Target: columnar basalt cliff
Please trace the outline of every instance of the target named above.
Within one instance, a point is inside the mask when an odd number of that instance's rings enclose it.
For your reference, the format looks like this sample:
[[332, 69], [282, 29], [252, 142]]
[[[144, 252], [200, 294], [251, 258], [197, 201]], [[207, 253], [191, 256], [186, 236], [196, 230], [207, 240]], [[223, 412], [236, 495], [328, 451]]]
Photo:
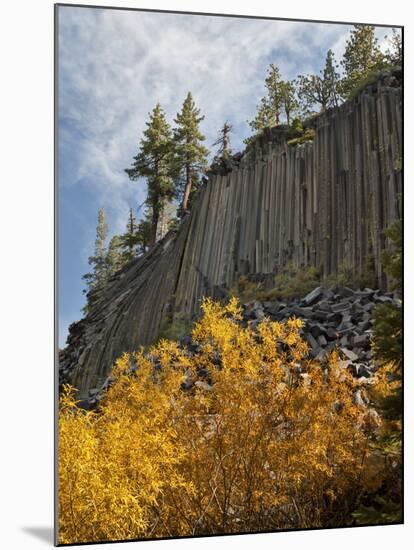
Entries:
[[91, 388], [99, 386], [109, 373], [115, 359], [125, 351], [131, 351], [156, 339], [162, 327], [173, 319], [197, 315], [202, 296], [222, 297], [241, 275], [274, 274], [287, 265], [298, 269], [314, 265], [324, 277], [334, 274], [345, 265], [356, 273], [363, 272], [369, 257], [373, 263], [379, 287], [386, 288], [387, 283], [381, 264], [381, 251], [388, 246], [383, 231], [401, 215], [402, 157], [401, 84], [398, 73], [384, 75], [376, 84], [365, 89], [351, 101], [317, 116], [310, 124], [316, 132], [313, 141], [297, 145], [289, 144], [284, 129], [272, 129], [235, 158], [231, 170], [224, 174], [210, 174], [190, 214], [182, 220], [177, 231], [168, 233], [150, 252], [134, 261], [115, 276], [97, 297], [88, 316], [71, 327], [68, 345], [61, 354], [61, 382], [70, 381], [84, 397]]

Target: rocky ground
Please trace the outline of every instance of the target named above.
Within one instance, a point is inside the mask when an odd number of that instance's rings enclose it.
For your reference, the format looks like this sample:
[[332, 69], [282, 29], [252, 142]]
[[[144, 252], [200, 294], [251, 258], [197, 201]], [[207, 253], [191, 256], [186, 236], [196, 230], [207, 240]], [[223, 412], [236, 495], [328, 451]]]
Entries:
[[311, 357], [321, 360], [334, 348], [338, 349], [343, 360], [343, 366], [349, 367], [355, 377], [369, 377], [375, 368], [371, 346], [373, 323], [373, 310], [376, 304], [389, 303], [399, 306], [401, 302], [397, 294], [381, 292], [367, 288], [363, 290], [353, 290], [347, 287], [325, 289], [321, 287], [317, 287], [302, 299], [294, 299], [289, 302], [253, 302], [245, 305], [245, 316], [248, 320], [248, 324], [253, 327], [265, 316], [276, 321], [284, 321], [293, 316], [303, 319], [305, 323], [302, 332], [311, 349], [310, 353]]
[[[353, 290], [347, 287], [326, 288], [318, 287], [303, 298], [297, 298], [286, 301], [252, 301], [243, 305], [243, 325], [254, 329], [265, 316], [272, 320], [282, 322], [293, 316], [303, 319], [305, 324], [301, 332], [310, 347], [310, 356], [321, 361], [334, 349], [338, 350], [342, 367], [348, 369], [362, 384], [367, 383], [377, 367], [371, 347], [373, 328], [373, 310], [376, 305], [386, 303], [401, 306], [401, 300], [397, 294], [366, 288], [362, 290]], [[90, 409], [97, 406], [105, 389], [111, 384], [110, 376], [100, 388], [94, 388], [89, 391], [89, 397], [81, 402], [81, 406]], [[191, 340], [191, 336], [186, 336], [180, 340], [180, 344], [187, 349], [189, 353], [197, 353], [197, 347]], [[183, 386], [188, 389], [193, 385], [189, 377]], [[209, 385], [208, 381], [204, 382], [199, 381], [195, 384]], [[360, 400], [360, 393], [355, 397]]]

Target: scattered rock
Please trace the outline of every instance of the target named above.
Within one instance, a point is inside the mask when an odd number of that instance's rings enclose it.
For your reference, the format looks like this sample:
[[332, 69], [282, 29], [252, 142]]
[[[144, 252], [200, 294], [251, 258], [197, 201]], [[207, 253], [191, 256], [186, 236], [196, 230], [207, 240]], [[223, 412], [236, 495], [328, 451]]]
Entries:
[[303, 300], [303, 303], [308, 306], [315, 304], [319, 299], [319, 298], [323, 296], [323, 288], [321, 287], [317, 287], [307, 295], [305, 297]]
[[360, 389], [358, 389], [354, 394], [354, 403], [359, 406], [364, 407], [368, 406], [367, 405], [367, 403], [365, 399], [363, 398], [362, 393]]
[[361, 332], [364, 332], [368, 330], [372, 327], [372, 323], [370, 320], [366, 320], [359, 323], [358, 322], [358, 327]]
[[319, 345], [317, 341], [310, 332], [306, 336], [307, 341], [310, 346], [314, 351], [318, 350], [319, 352]]
[[369, 346], [370, 342], [370, 336], [367, 332], [364, 333], [360, 335], [354, 336], [353, 341], [354, 348], [355, 347], [359, 347], [363, 348]]
[[348, 287], [342, 287], [340, 288], [339, 288], [337, 293], [340, 297], [344, 298], [348, 298], [354, 296], [354, 290]]
[[346, 348], [340, 348], [340, 350], [349, 360], [354, 361], [358, 360], [358, 355], [351, 350]]
[[318, 336], [318, 340], [319, 344], [323, 347], [327, 346], [327, 341], [324, 335], [322, 334]]
[[331, 308], [333, 312], [341, 312], [350, 311], [350, 309], [351, 307], [349, 302], [347, 301], [342, 301], [338, 303], [332, 305]]
[[256, 319], [260, 321], [263, 320], [263, 319], [265, 316], [264, 310], [262, 308], [258, 308], [254, 310]]
[[311, 334], [316, 338], [322, 334], [324, 330], [322, 326], [318, 323], [309, 323], [308, 325], [308, 329]]
[[336, 313], [332, 313], [326, 316], [326, 318], [327, 322], [331, 322], [335, 324], [336, 325], [342, 321], [342, 317], [341, 313], [337, 312]]
[[321, 349], [317, 355], [316, 355], [315, 359], [318, 361], [322, 361], [326, 358], [328, 354], [328, 350], [326, 349]]
[[338, 336], [338, 334], [336, 330], [331, 327], [329, 327], [325, 333], [328, 340], [332, 341], [337, 340]]

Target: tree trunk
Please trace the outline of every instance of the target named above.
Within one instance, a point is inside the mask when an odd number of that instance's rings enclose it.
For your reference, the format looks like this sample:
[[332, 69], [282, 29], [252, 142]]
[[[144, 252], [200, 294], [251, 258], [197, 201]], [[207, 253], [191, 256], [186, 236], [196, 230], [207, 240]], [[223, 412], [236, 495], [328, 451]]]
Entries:
[[155, 162], [156, 174], [157, 174], [153, 184], [154, 186], [154, 192], [152, 198], [152, 210], [151, 229], [149, 239], [149, 248], [151, 248], [155, 245], [156, 241], [157, 234], [157, 230], [160, 214], [160, 189], [158, 181], [159, 170], [158, 165], [158, 161]]
[[159, 204], [158, 200], [154, 200], [152, 207], [151, 233], [149, 241], [149, 247], [151, 248], [155, 245], [156, 241], [158, 223], [159, 221], [160, 211]]
[[187, 163], [186, 168], [186, 182], [183, 199], [182, 201], [182, 205], [181, 209], [183, 213], [187, 210], [188, 206], [188, 202], [191, 190], [192, 185], [191, 172], [190, 167]]
[[132, 209], [130, 209], [129, 224], [129, 231], [130, 235], [129, 244], [129, 254], [131, 258], [134, 256], [133, 251], [134, 246], [133, 245], [132, 241], [134, 234], [134, 229], [133, 216]]

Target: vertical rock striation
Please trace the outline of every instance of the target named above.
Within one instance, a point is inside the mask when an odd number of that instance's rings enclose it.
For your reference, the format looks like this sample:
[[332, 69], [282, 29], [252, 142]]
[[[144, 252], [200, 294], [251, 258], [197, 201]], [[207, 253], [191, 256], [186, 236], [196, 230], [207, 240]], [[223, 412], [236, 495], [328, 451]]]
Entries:
[[401, 87], [397, 76], [388, 74], [358, 94], [355, 99], [314, 118], [311, 124], [315, 131], [314, 141], [299, 145], [289, 145], [283, 130], [275, 129], [240, 156], [236, 166], [225, 175], [212, 174], [200, 193], [190, 215], [182, 221], [177, 231], [168, 233], [151, 252], [133, 262], [113, 278], [97, 299], [90, 314], [72, 327], [67, 346], [61, 354], [61, 381], [70, 381], [84, 395], [104, 380], [118, 355], [154, 341], [161, 326], [176, 316], [197, 314], [202, 295], [219, 296], [221, 289], [229, 288], [243, 275], [275, 273], [288, 264], [298, 268], [315, 265], [325, 277], [346, 266], [356, 273], [363, 272], [368, 258], [372, 259], [379, 286], [387, 286], [379, 255], [386, 246], [383, 230], [401, 216], [402, 177], [401, 173], [402, 153]]

